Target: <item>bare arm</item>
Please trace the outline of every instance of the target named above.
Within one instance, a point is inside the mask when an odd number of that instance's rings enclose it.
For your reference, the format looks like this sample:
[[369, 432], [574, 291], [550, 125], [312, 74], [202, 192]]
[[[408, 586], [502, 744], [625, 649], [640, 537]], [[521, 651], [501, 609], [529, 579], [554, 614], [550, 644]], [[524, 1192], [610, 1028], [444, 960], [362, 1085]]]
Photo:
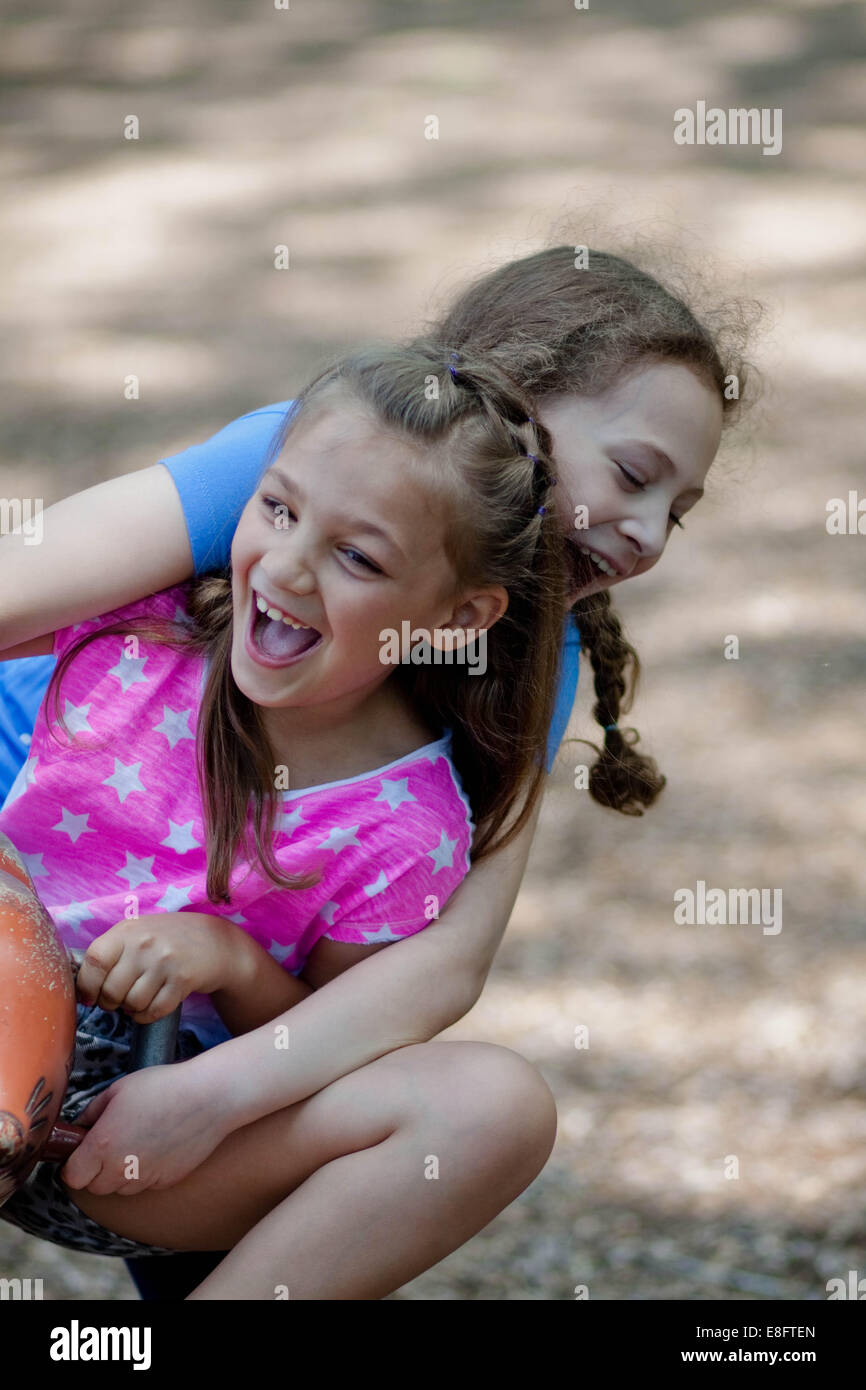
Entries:
[[[197, 1068], [203, 1086], [212, 1085], [221, 1104], [231, 1102], [239, 1125], [311, 1095], [332, 1081], [401, 1046], [427, 1041], [465, 1015], [479, 996], [514, 905], [534, 835], [540, 804], [513, 844], [473, 868], [446, 904], [440, 919], [416, 935], [381, 950], [365, 947], [350, 970], [322, 957], [304, 971], [304, 980], [316, 992], [299, 999], [304, 982], [295, 980], [269, 957], [252, 980], [253, 993], [266, 987], [259, 1000], [264, 1016], [290, 1022], [293, 1067], [273, 1047], [273, 1023], [264, 1023], [250, 1007], [248, 989], [220, 999], [230, 1031], [245, 1033], [185, 1064]], [[169, 471], [159, 465], [107, 481], [50, 506], [43, 514], [43, 539], [40, 545], [26, 545], [22, 534], [0, 538], [0, 651], [6, 657], [50, 652], [53, 632], [193, 577], [194, 566], [180, 498]], [[129, 569], [130, 552], [135, 556], [135, 572]], [[226, 1048], [235, 1049], [230, 1065]]]
[[181, 500], [169, 471], [160, 464], [103, 482], [51, 505], [42, 514], [42, 540], [30, 545], [22, 531], [0, 537], [0, 648], [5, 658], [50, 653], [53, 631], [99, 615], [193, 577], [194, 566]]
[[[512, 844], [474, 866], [446, 904], [439, 921], [412, 936], [378, 951], [375, 958], [361, 960], [271, 1021], [185, 1062], [205, 1104], [213, 1103], [234, 1129], [314, 1094], [332, 1081], [398, 1048], [430, 1040], [469, 1011], [479, 997], [517, 896], [540, 811], [540, 797], [532, 816]], [[289, 1029], [289, 1049], [275, 1048], [275, 1025], [284, 1023]]]

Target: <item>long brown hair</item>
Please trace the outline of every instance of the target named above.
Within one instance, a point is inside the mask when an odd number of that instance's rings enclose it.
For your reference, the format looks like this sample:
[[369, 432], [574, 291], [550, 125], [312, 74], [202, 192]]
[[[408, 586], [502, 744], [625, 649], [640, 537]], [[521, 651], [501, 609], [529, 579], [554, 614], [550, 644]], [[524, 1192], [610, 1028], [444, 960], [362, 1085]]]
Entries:
[[[724, 423], [730, 424], [755, 391], [756, 372], [740, 353], [761, 307], [752, 301], [733, 300], [699, 319], [684, 298], [630, 261], [609, 253], [560, 244], [508, 263], [479, 278], [424, 330], [456, 349], [481, 354], [504, 371], [543, 408], [545, 397], [558, 394], [598, 395], [647, 361], [679, 362], [692, 370], [720, 398]], [[609, 591], [602, 590], [577, 601], [570, 610], [580, 633], [581, 648], [588, 649], [594, 675], [594, 717], [601, 726], [615, 724], [632, 706], [642, 668], [636, 650], [626, 639]], [[599, 758], [590, 771], [589, 792], [598, 803], [630, 815], [639, 815], [655, 801], [667, 781], [652, 758], [636, 752], [637, 730], [615, 728], [605, 731], [603, 749], [590, 743]]]
[[[391, 675], [426, 722], [451, 727], [453, 754], [476, 825], [470, 853], [473, 864], [511, 841], [529, 817], [544, 784], [546, 744], [553, 711], [568, 586], [553, 504], [554, 477], [549, 433], [533, 420], [534, 403], [501, 369], [478, 354], [449, 352], [452, 346], [431, 338], [408, 345], [370, 344], [330, 361], [300, 393], [271, 442], [263, 472], [276, 458], [299, 423], [315, 408], [345, 401], [361, 403], [376, 424], [405, 443], [407, 479], [426, 489], [455, 578], [455, 591], [500, 584], [508, 594], [507, 610], [485, 635], [486, 672], [477, 675], [466, 663], [397, 664]], [[278, 867], [271, 844], [278, 802], [275, 792], [276, 759], [258, 708], [238, 689], [231, 672], [233, 605], [230, 574], [203, 576], [188, 585], [187, 622], [117, 621], [82, 637], [61, 656], [45, 696], [54, 698], [54, 719], [69, 733], [58, 713], [60, 680], [73, 656], [91, 641], [120, 632], [204, 654], [210, 661], [196, 728], [196, 754], [206, 836], [208, 899], [229, 902], [229, 880], [238, 846], [252, 863], [247, 821], [252, 798], [256, 855], [266, 875], [279, 887], [300, 889], [319, 881], [320, 873], [284, 875]]]

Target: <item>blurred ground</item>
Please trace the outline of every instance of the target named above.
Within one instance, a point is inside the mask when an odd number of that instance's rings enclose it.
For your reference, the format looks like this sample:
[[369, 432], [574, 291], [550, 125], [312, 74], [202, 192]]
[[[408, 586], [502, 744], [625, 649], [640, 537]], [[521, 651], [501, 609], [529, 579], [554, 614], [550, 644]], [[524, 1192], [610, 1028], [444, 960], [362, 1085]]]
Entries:
[[[9, 350], [0, 423], [0, 491], [53, 500], [186, 447], [255, 406], [292, 396], [323, 352], [363, 335], [408, 332], [478, 271], [539, 247], [556, 219], [572, 217], [563, 240], [581, 242], [582, 208], [600, 206], [620, 228], [682, 233], [692, 254], [739, 292], [767, 300], [772, 319], [756, 354], [769, 384], [763, 408], [720, 458], [705, 499], [655, 571], [617, 594], [646, 670], [633, 721], [670, 781], [660, 802], [640, 821], [604, 811], [571, 785], [582, 745], [561, 752], [515, 913], [481, 1002], [447, 1037], [482, 1038], [514, 1048], [538, 1064], [558, 1099], [559, 1139], [543, 1175], [472, 1242], [391, 1297], [398, 1299], [564, 1299], [585, 1283], [592, 1299], [821, 1299], [828, 1278], [862, 1273], [866, 1052], [863, 1018], [864, 647], [863, 538], [826, 534], [826, 501], [862, 487], [866, 334], [864, 9], [854, 4], [796, 2], [716, 8], [664, 0], [574, 10], [551, 0], [522, 4], [299, 3], [282, 12], [248, 4], [67, 3], [7, 7], [0, 31], [3, 86], [2, 331]], [[1, 1271], [44, 1277], [46, 1298], [134, 1298], [122, 1262], [71, 1253], [0, 1226]], [[672, 111], [702, 98], [710, 105], [783, 108], [783, 153], [770, 158], [754, 147], [676, 147]], [[702, 879], [708, 886], [781, 888], [784, 927], [673, 925], [673, 893]], [[594, 738], [587, 663], [570, 732]], [[290, 246], [291, 271], [271, 268], [278, 243]], [[141, 377], [141, 400], [123, 400], [127, 374]], [[121, 138], [128, 115], [139, 116], [141, 140]], [[422, 138], [429, 113], [440, 117], [440, 140]], [[739, 660], [722, 657], [727, 634], [740, 637]], [[588, 1050], [573, 1045], [578, 1026], [589, 1028]]]

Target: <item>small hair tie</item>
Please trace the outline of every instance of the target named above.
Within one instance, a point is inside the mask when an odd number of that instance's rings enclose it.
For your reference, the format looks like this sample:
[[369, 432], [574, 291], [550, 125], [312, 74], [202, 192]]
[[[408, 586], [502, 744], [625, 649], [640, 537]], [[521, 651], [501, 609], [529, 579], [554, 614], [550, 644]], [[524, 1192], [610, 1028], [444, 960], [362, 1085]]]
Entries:
[[616, 723], [605, 725], [603, 730], [608, 731], [613, 730], [618, 728], [618, 724]]
[[452, 365], [448, 366], [453, 380], [457, 380], [457, 372], [453, 364], [457, 362], [460, 354], [455, 350], [453, 350], [450, 355], [450, 360]]
[[537, 514], [542, 516], [546, 514], [546, 507], [542, 506], [537, 509]]
[[532, 461], [533, 465], [538, 466], [538, 460], [537, 456], [531, 453], [527, 453], [527, 457]]

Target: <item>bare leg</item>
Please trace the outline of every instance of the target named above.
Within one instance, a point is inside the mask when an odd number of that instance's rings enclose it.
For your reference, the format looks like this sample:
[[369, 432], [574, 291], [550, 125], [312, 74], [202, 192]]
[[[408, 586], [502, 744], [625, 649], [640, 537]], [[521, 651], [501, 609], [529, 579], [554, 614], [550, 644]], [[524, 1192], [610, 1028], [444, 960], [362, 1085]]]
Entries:
[[556, 1130], [555, 1105], [547, 1084], [531, 1064], [508, 1048], [460, 1041], [426, 1043], [403, 1048], [351, 1073], [306, 1100], [233, 1133], [199, 1168], [174, 1187], [134, 1196], [73, 1194], [81, 1208], [118, 1233], [182, 1249], [231, 1249], [215, 1271], [190, 1295], [190, 1299], [379, 1299], [418, 1275], [480, 1231], [532, 1181], [549, 1157]]

